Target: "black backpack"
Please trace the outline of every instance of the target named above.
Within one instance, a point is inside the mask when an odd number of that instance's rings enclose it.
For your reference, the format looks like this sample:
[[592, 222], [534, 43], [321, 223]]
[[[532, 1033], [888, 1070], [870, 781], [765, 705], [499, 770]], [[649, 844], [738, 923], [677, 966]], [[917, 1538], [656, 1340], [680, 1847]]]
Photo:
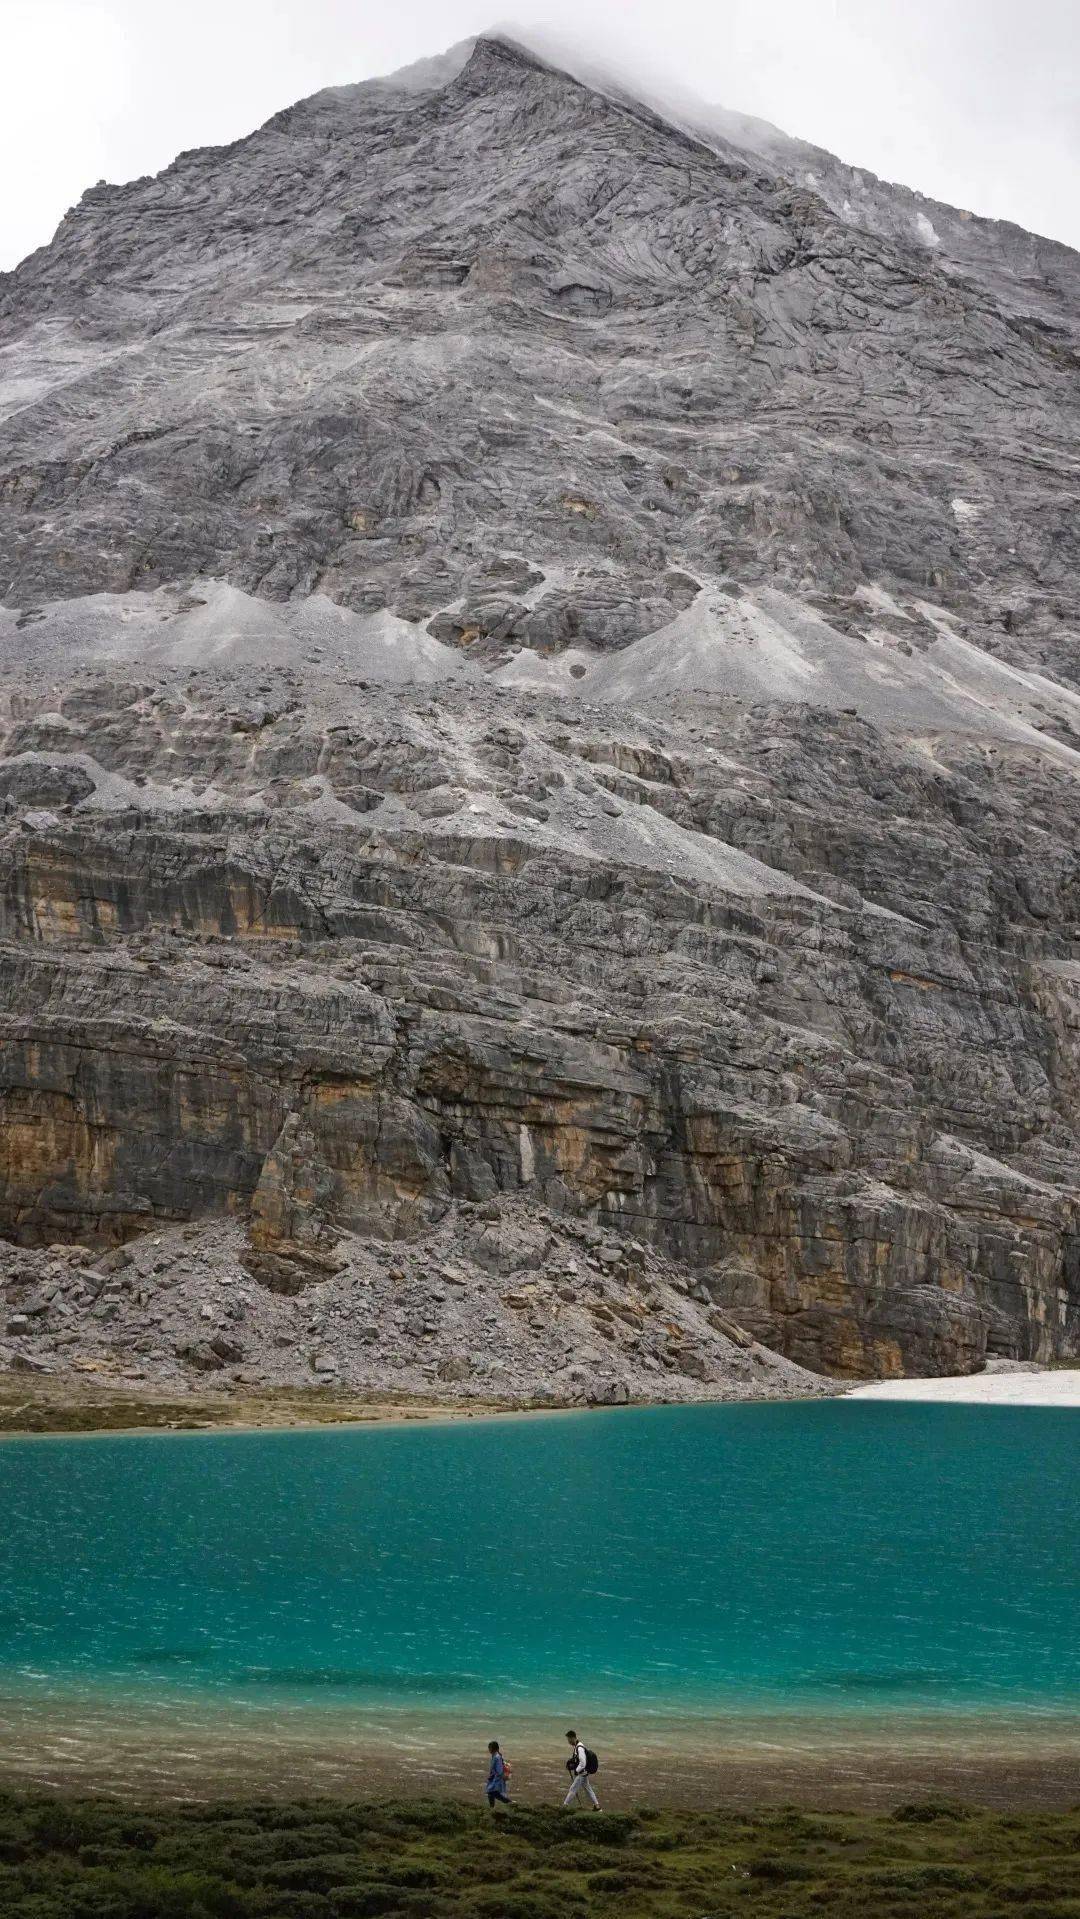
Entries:
[[599, 1762], [596, 1753], [589, 1748], [585, 1748], [585, 1769], [587, 1775], [595, 1775], [599, 1769]]

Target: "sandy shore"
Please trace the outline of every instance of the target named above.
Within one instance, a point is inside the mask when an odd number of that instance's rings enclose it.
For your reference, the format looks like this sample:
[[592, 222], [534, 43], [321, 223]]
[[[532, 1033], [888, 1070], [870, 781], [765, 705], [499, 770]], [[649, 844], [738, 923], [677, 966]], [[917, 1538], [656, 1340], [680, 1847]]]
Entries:
[[984, 1373], [967, 1376], [877, 1381], [857, 1386], [845, 1396], [854, 1399], [861, 1399], [1013, 1406], [1080, 1407], [1080, 1367], [1030, 1372], [1018, 1371]]
[[[10, 1786], [165, 1801], [214, 1800], [242, 1795], [277, 1800], [321, 1794], [349, 1799], [403, 1797], [476, 1799], [489, 1736], [498, 1736], [513, 1762], [515, 1796], [523, 1803], [550, 1804], [564, 1792], [564, 1720], [498, 1712], [495, 1727], [476, 1715], [345, 1712], [238, 1712], [224, 1700], [211, 1717], [185, 1704], [35, 1701], [0, 1697], [0, 1783]], [[847, 1716], [779, 1714], [676, 1719], [593, 1715], [587, 1735], [601, 1755], [603, 1801], [613, 1808], [647, 1805], [762, 1807], [779, 1804], [860, 1809], [886, 1808], [909, 1799], [945, 1796], [1004, 1809], [1075, 1805], [1080, 1764], [1080, 1722], [1075, 1716], [910, 1714]]]

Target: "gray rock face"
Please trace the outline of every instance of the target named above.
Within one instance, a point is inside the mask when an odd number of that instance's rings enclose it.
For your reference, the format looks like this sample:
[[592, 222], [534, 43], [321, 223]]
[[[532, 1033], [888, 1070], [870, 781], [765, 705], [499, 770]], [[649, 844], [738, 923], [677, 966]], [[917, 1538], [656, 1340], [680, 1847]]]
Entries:
[[361, 612], [384, 608], [497, 647], [622, 646], [665, 623], [715, 579], [785, 581], [830, 608], [869, 580], [943, 598], [1012, 660], [1047, 661], [1075, 681], [1078, 264], [1075, 254], [1004, 226], [932, 212], [939, 245], [925, 243], [911, 199], [818, 158], [825, 199], [806, 184], [808, 150], [781, 141], [765, 159], [595, 92], [503, 41], [479, 40], [448, 85], [335, 89], [297, 105], [233, 148], [184, 154], [158, 178], [91, 190], [48, 246], [0, 281], [4, 601], [20, 608], [74, 593], [144, 589], [202, 572], [279, 602], [317, 591]]
[[[488, 38], [414, 74], [316, 95], [230, 149], [184, 155], [158, 179], [88, 193], [49, 246], [0, 282], [0, 939], [0, 1230], [27, 1249], [69, 1239], [103, 1247], [182, 1222], [235, 1215], [267, 1327], [318, 1286], [370, 1323], [361, 1246], [456, 1244], [471, 1273], [522, 1296], [508, 1324], [564, 1314], [570, 1344], [534, 1342], [526, 1374], [573, 1398], [579, 1324], [562, 1230], [593, 1234], [607, 1323], [650, 1336], [597, 1390], [636, 1395], [650, 1372], [706, 1391], [720, 1351], [764, 1344], [829, 1373], [937, 1371], [1076, 1353], [1080, 1339], [1080, 1072], [1077, 255], [1010, 229], [929, 205], [756, 125], [705, 114], [679, 124]], [[363, 1364], [469, 1388], [469, 1355], [421, 1294]], [[267, 1371], [273, 1339], [192, 1322], [177, 1329], [168, 1364]], [[359, 1358], [313, 1331], [300, 1370], [359, 1378]], [[658, 1263], [656, 1302], [620, 1262], [631, 1239]], [[665, 1304], [677, 1280], [695, 1303], [694, 1338]]]

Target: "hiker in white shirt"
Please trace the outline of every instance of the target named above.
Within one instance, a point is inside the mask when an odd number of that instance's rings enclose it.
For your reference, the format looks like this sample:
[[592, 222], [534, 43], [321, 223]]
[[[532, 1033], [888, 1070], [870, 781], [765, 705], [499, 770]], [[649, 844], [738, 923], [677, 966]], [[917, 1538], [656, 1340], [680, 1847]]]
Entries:
[[569, 1789], [563, 1802], [564, 1807], [570, 1807], [576, 1803], [580, 1794], [584, 1793], [595, 1811], [601, 1809], [589, 1775], [598, 1769], [596, 1758], [579, 1739], [575, 1731], [569, 1730], [565, 1736], [572, 1749], [571, 1757], [567, 1761], [567, 1770], [572, 1774]]

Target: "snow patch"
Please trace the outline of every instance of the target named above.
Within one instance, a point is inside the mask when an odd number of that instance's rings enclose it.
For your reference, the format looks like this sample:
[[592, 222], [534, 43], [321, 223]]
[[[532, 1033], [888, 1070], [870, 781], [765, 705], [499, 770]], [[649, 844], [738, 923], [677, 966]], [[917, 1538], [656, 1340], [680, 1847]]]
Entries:
[[921, 210], [916, 216], [915, 225], [917, 236], [924, 245], [930, 248], [940, 247], [942, 243], [941, 238], [930, 220]]

